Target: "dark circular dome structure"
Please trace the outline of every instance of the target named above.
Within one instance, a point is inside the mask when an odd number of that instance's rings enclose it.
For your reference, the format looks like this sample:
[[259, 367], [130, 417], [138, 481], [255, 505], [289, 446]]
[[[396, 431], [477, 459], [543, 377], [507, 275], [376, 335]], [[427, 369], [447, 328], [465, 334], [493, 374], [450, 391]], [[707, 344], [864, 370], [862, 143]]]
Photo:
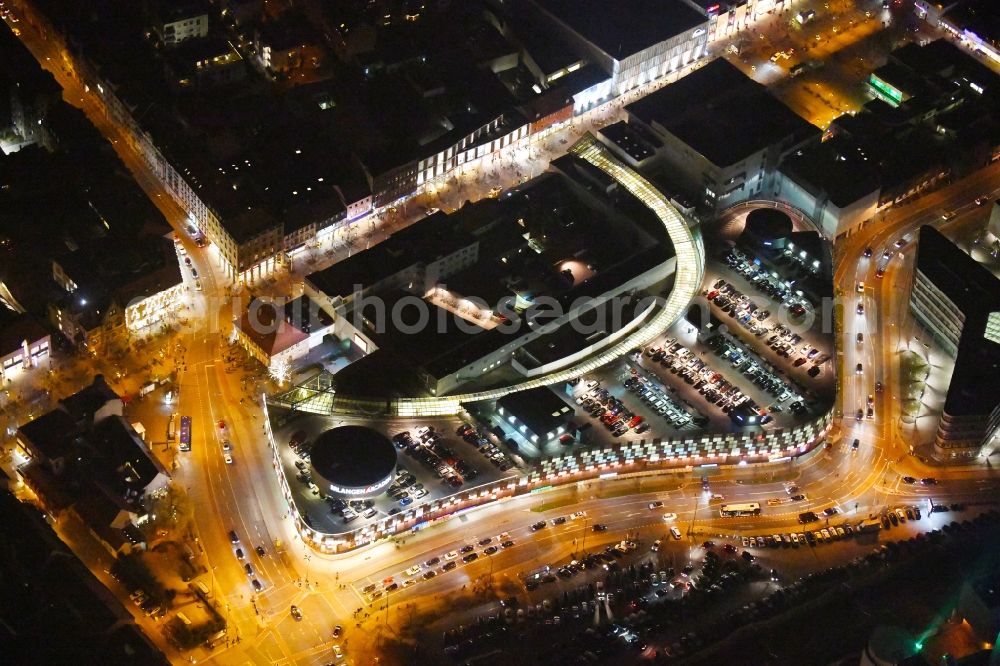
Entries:
[[783, 249], [793, 230], [792, 220], [788, 214], [774, 208], [759, 208], [751, 211], [747, 216], [744, 235], [755, 244], [776, 249]]
[[394, 477], [397, 459], [395, 448], [387, 437], [375, 430], [360, 426], [345, 426], [327, 430], [317, 437], [311, 451], [311, 465], [315, 482], [326, 494], [345, 499], [355, 499], [377, 496], [389, 486]]

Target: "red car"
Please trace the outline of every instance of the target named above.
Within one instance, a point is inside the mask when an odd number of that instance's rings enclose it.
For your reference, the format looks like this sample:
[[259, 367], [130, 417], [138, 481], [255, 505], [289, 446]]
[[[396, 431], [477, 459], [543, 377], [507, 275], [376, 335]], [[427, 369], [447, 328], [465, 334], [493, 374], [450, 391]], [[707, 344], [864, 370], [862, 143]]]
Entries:
[[639, 415], [635, 415], [628, 423], [629, 428], [634, 428], [640, 424], [643, 420], [643, 417]]

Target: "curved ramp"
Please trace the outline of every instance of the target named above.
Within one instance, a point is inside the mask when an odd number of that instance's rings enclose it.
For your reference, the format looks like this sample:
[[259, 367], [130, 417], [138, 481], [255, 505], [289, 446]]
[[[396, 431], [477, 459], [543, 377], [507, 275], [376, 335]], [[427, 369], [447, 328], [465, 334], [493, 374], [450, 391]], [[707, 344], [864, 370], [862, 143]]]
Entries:
[[700, 288], [704, 273], [705, 262], [704, 251], [700, 236], [693, 231], [685, 219], [660, 191], [641, 175], [614, 157], [607, 148], [588, 133], [572, 146], [569, 152], [601, 169], [653, 211], [663, 224], [666, 232], [673, 244], [677, 260], [674, 284], [670, 294], [658, 312], [648, 323], [617, 343], [574, 366], [532, 379], [521, 383], [495, 389], [438, 398], [399, 399], [395, 404], [397, 414], [404, 417], [454, 414], [460, 411], [462, 403], [496, 399], [511, 393], [561, 382], [594, 370], [635, 349], [643, 346], [672, 325], [680, 318]]

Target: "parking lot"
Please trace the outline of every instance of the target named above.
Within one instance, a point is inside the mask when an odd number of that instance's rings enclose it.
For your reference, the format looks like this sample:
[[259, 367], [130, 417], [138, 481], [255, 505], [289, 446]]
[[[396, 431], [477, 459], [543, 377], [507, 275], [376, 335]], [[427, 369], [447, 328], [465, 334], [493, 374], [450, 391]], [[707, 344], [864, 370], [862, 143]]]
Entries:
[[821, 298], [796, 288], [805, 277], [816, 278], [820, 270], [816, 261], [802, 252], [789, 251], [776, 258], [778, 269], [767, 269], [757, 256], [728, 244], [707, 267], [702, 292], [693, 305], [700, 310], [702, 320], [692, 324], [684, 318], [645, 347], [585, 377], [572, 391], [577, 423], [589, 423], [590, 436], [581, 440], [585, 445], [610, 443], [624, 439], [666, 438], [693, 431], [730, 432], [746, 427], [789, 427], [823, 410], [834, 395], [835, 385], [832, 330], [824, 330]]
[[369, 421], [365, 424], [391, 438], [398, 452], [396, 477], [386, 492], [373, 499], [347, 501], [327, 496], [312, 478], [309, 465], [311, 440], [327, 429], [341, 425], [343, 421], [312, 414], [303, 414], [290, 423], [275, 427], [274, 434], [285, 474], [296, 505], [304, 520], [315, 529], [330, 533], [340, 533], [364, 526], [384, 517], [410, 511], [417, 505], [447, 496], [462, 489], [516, 475], [517, 471], [494, 444], [471, 443], [456, 433], [465, 424], [459, 419], [426, 419], [418, 423]]
[[[784, 381], [793, 381], [801, 387], [798, 393], [810, 392], [819, 396], [832, 395], [835, 386], [832, 330], [824, 332], [823, 316], [808, 307], [799, 315], [781, 303], [746, 296], [747, 283], [745, 279], [727, 266], [711, 262], [706, 271], [706, 286], [702, 294], [710, 308], [713, 319], [726, 324], [726, 330], [730, 336], [752, 350]], [[749, 314], [751, 308], [768, 315], [765, 319]]]
[[[904, 548], [937, 543], [957, 530], [950, 516], [943, 519], [918, 514], [915, 506], [897, 506], [885, 514], [897, 516], [897, 522], [885, 521], [887, 528], [870, 519], [833, 514], [827, 526], [762, 535], [710, 534], [691, 539], [664, 534], [663, 523], [607, 538], [595, 533], [586, 550], [517, 574], [520, 586], [504, 588], [499, 600], [481, 604], [473, 616], [443, 617], [433, 625], [435, 647], [456, 658], [492, 653], [498, 647], [509, 653], [512, 640], [525, 644], [523, 649], [559, 659], [591, 649], [598, 654], [619, 656], [615, 663], [638, 663], [650, 636], [646, 617], [665, 617], [654, 640], [661, 654], [680, 656], [699, 643], [696, 634], [705, 631], [707, 640], [716, 636], [707, 627], [722, 619], [723, 630], [734, 613], [757, 618], [779, 598], [787, 608], [811, 600], [823, 590], [809, 589], [839, 566], [861, 572], [868, 568], [885, 568]], [[681, 613], [691, 601], [698, 605], [699, 613]], [[557, 524], [560, 518], [549, 519], [546, 526]], [[442, 635], [442, 644], [436, 645], [436, 635]]]
[[707, 423], [706, 417], [691, 406], [686, 404], [638, 363], [635, 356], [631, 355], [579, 380], [566, 400], [576, 409], [575, 422], [587, 425], [580, 442], [587, 447], [626, 440], [663, 438], [700, 429], [698, 424]]

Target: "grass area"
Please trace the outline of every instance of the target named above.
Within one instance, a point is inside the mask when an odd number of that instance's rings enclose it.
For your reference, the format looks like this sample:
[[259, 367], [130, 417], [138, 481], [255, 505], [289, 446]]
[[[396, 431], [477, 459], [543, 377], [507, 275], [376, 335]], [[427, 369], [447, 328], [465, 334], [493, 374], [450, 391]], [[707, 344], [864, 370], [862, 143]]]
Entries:
[[656, 479], [642, 479], [639, 483], [639, 493], [646, 493], [665, 492], [675, 490], [681, 487], [681, 483], [674, 479], [654, 478]]
[[780, 472], [770, 473], [763, 473], [748, 479], [740, 479], [742, 485], [766, 484], [793, 481], [798, 475], [798, 469], [784, 469]]
[[617, 489], [598, 490], [595, 494], [599, 499], [607, 499], [631, 495], [645, 491], [639, 491], [635, 488], [621, 488]]
[[540, 513], [565, 506], [576, 504], [578, 502], [578, 498], [574, 496], [569, 496], [571, 497], [560, 498], [531, 507], [532, 512]]
[[684, 484], [676, 478], [658, 476], [656, 477], [642, 477], [630, 479], [622, 479], [610, 482], [607, 486], [598, 488], [594, 494], [597, 498], [606, 499], [632, 495], [648, 494], [676, 490]]

